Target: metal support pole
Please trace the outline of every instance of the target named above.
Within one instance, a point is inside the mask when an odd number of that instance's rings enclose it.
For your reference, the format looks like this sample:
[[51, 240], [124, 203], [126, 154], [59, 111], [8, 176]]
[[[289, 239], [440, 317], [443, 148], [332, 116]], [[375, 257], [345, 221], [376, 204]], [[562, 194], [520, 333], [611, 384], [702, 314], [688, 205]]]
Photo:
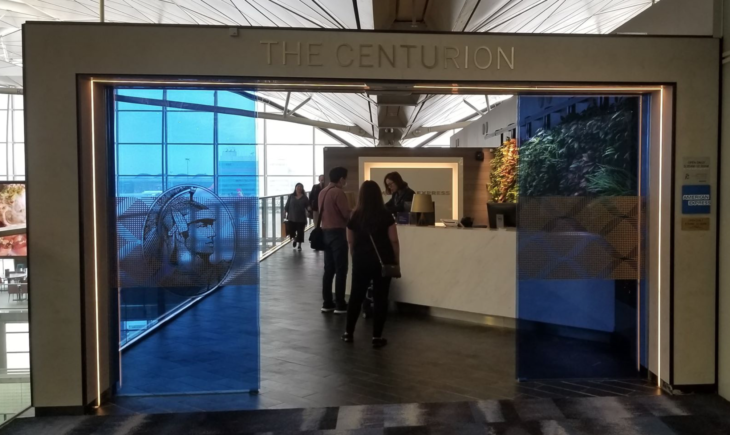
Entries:
[[100, 2], [99, 6], [100, 8], [100, 22], [105, 22], [105, 5], [104, 0], [99, 0]]
[[268, 198], [259, 199], [259, 204], [261, 207], [261, 239], [264, 245], [264, 252], [269, 248], [269, 244], [267, 240], [269, 237], [268, 225], [266, 225], [267, 216], [266, 216], [268, 209], [267, 204], [270, 200]]
[[[294, 115], [297, 110], [298, 110], [309, 102], [312, 98], [310, 95], [308, 98], [307, 98], [298, 105], [295, 108], [288, 112], [289, 115]], [[285, 109], [285, 113], [286, 115], [286, 111]]]
[[[272, 200], [271, 216], [273, 228], [272, 232], [274, 236], [274, 247], [278, 243], [278, 239], [282, 237], [281, 232], [281, 223], [277, 222], [276, 215], [276, 202], [277, 198], [275, 196]], [[278, 232], [278, 237], [277, 235]]]

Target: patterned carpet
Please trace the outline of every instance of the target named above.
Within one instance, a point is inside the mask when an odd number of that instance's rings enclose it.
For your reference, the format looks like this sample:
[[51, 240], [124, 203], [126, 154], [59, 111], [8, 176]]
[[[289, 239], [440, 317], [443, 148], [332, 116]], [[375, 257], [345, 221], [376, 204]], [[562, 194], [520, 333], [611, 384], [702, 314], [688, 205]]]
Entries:
[[22, 418], [10, 423], [0, 434], [5, 435], [31, 434], [36, 435], [162, 435], [166, 434], [217, 435], [229, 434], [272, 435], [296, 434], [323, 435], [363, 435], [438, 434], [544, 435], [727, 435], [730, 431], [730, 404], [717, 396], [694, 396], [674, 397], [666, 396], [602, 397], [571, 399], [533, 399], [510, 401], [487, 401], [417, 404], [372, 405], [299, 409], [169, 414], [144, 414], [73, 417]]

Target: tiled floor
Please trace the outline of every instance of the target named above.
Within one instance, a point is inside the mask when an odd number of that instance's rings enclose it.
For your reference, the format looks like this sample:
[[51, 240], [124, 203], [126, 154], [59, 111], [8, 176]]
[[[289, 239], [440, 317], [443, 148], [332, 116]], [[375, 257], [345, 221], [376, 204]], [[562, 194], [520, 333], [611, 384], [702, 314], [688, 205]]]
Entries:
[[0, 310], [28, 310], [28, 299], [16, 300], [15, 295], [9, 295], [8, 290], [0, 290]]
[[503, 435], [727, 435], [730, 431], [730, 404], [716, 396], [642, 396], [638, 397], [600, 397], [569, 399], [524, 399], [512, 401], [485, 401], [415, 404], [372, 405], [275, 410], [137, 415], [31, 418], [16, 420], [1, 431], [2, 435], [55, 435], [62, 434], [85, 435], [149, 435], [168, 434], [215, 435], [250, 434], [283, 435], [287, 434], [328, 435], [435, 435], [446, 434], [463, 435], [480, 434]]

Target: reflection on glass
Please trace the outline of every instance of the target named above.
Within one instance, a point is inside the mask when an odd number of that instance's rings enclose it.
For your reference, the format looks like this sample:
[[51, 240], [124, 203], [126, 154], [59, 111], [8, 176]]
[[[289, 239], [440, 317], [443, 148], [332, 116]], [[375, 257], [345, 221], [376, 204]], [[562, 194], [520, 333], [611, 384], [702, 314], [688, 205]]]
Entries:
[[167, 162], [167, 170], [169, 175], [184, 175], [188, 176], [203, 175], [213, 175], [214, 171], [214, 158], [212, 145], [168, 145], [167, 150], [168, 155]]
[[224, 146], [220, 145], [218, 149], [218, 170], [220, 175], [257, 175], [258, 165], [258, 149], [256, 145], [228, 145]]
[[162, 177], [153, 177], [137, 176], [133, 177], [125, 176], [119, 176], [117, 179], [117, 191], [119, 196], [153, 197], [158, 195], [163, 191], [162, 181]]
[[162, 145], [137, 145], [121, 144], [117, 146], [118, 170], [118, 175], [162, 175]]
[[249, 118], [240, 116], [224, 114], [218, 114], [218, 143], [231, 143], [256, 144], [256, 122], [255, 118]]
[[213, 127], [214, 123], [214, 114], [206, 112], [190, 112], [184, 111], [178, 112], [168, 111], [167, 116], [167, 142], [172, 143], [205, 144], [212, 144], [214, 141]]
[[640, 151], [648, 143], [642, 143], [639, 120], [640, 98], [620, 96], [520, 96], [518, 102], [518, 186], [518, 378], [523, 379], [590, 378], [626, 378], [639, 376], [637, 347], [647, 345], [636, 341], [640, 329], [637, 319], [640, 260], [638, 247], [643, 237], [640, 194], [638, 188]]
[[117, 114], [117, 134], [119, 143], [162, 143], [162, 112], [131, 112], [119, 111]]

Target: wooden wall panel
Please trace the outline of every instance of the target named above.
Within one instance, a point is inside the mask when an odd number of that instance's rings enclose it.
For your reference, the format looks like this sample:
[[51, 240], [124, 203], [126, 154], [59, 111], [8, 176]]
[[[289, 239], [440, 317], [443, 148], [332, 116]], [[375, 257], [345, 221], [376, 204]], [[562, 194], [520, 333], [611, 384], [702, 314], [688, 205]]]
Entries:
[[[489, 180], [492, 153], [487, 149], [482, 150], [477, 148], [411, 148], [379, 147], [377, 148], [326, 148], [324, 154], [324, 162], [325, 178], [332, 168], [340, 166], [345, 167], [348, 171], [348, 185], [344, 190], [354, 192], [358, 191], [359, 169], [359, 157], [425, 157], [436, 158], [441, 157], [463, 157], [463, 189], [464, 193], [463, 204], [464, 216], [469, 216], [475, 219], [475, 225], [487, 225], [487, 213], [486, 204], [489, 199], [487, 187]], [[475, 156], [478, 151], [484, 151], [485, 161], [477, 161]], [[412, 186], [416, 191], [418, 186]], [[374, 180], [381, 184], [381, 180]]]

